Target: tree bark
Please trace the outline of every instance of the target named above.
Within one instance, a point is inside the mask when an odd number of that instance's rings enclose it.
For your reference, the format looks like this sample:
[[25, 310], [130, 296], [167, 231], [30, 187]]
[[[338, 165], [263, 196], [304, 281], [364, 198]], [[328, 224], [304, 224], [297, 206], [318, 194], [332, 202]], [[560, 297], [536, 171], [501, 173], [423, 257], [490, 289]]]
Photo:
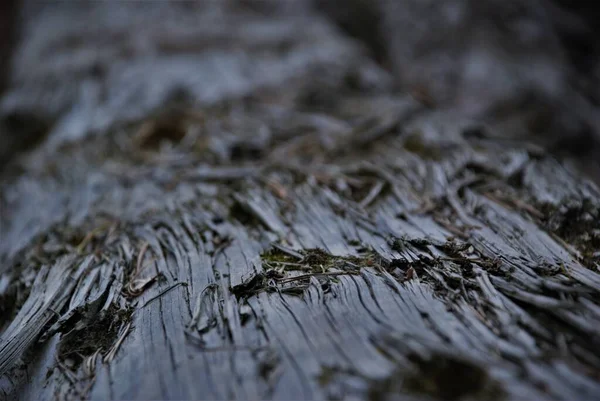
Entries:
[[594, 399], [600, 392], [600, 192], [594, 184], [543, 149], [520, 138], [508, 138], [463, 110], [442, 108], [417, 93], [398, 90], [393, 75], [372, 60], [365, 48], [346, 35], [309, 3], [234, 1], [190, 3], [88, 3], [24, 4], [22, 28], [8, 86], [0, 104], [4, 135], [29, 137], [18, 155], [11, 147], [0, 180], [0, 394], [6, 400], [63, 399], [437, 399]]

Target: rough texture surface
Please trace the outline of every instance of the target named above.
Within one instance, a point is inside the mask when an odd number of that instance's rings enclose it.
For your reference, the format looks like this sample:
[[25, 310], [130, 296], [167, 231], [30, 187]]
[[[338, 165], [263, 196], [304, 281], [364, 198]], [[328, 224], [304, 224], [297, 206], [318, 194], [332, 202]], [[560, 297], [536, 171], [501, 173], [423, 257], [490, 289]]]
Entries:
[[0, 182], [0, 394], [5, 400], [66, 399], [335, 399], [414, 400], [596, 399], [600, 393], [600, 193], [597, 187], [544, 151], [521, 140], [509, 140], [458, 112], [432, 108], [429, 103], [393, 89], [392, 78], [369, 58], [363, 48], [302, 2], [265, 11], [257, 1], [189, 9], [187, 3], [146, 8], [122, 2], [24, 7], [25, 21], [9, 87], [1, 102], [4, 123], [41, 141], [5, 167]]
[[502, 136], [535, 141], [577, 166], [600, 182], [600, 114], [598, 110], [600, 95], [600, 58], [599, 31], [596, 22], [600, 16], [600, 6], [581, 0], [441, 0], [348, 0], [348, 7], [339, 7], [337, 0], [313, 0], [349, 33], [367, 43], [373, 56], [393, 73], [399, 87], [430, 104], [484, 120]]

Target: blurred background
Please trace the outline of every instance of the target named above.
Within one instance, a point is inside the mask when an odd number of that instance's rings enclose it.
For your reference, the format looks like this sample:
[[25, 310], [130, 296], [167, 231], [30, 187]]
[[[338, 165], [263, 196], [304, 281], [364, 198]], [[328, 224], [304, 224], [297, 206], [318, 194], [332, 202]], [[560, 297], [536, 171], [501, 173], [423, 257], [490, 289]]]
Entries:
[[[540, 0], [236, 0], [185, 2], [178, 1], [50, 2], [6, 0], [1, 4], [0, 35], [0, 165], [14, 164], [21, 153], [47, 142], [51, 148], [141, 117], [175, 100], [205, 104], [247, 95], [257, 87], [280, 85], [299, 71], [327, 59], [353, 63], [348, 54], [356, 51], [373, 62], [372, 70], [361, 77], [390, 92], [411, 93], [415, 99], [432, 108], [451, 111], [485, 123], [492, 134], [510, 140], [534, 142], [600, 183], [600, 116], [598, 112], [600, 64], [597, 20], [600, 8], [592, 1]], [[316, 99], [312, 108], [322, 107]]]

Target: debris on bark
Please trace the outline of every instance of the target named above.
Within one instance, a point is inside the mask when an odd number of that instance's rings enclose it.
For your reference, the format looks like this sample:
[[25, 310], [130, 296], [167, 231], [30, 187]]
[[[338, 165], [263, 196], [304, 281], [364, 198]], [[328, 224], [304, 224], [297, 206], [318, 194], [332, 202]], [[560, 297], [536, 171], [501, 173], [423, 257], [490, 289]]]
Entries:
[[394, 87], [392, 76], [307, 2], [271, 2], [251, 1], [154, 4], [148, 7], [126, 2], [37, 5], [28, 2], [12, 75], [0, 105], [3, 118], [22, 114], [46, 121], [37, 145], [7, 162], [0, 175], [0, 393], [4, 399], [326, 399], [422, 400], [593, 399], [600, 393], [600, 192], [595, 184], [540, 147], [494, 134], [484, 122], [455, 110], [440, 108]]

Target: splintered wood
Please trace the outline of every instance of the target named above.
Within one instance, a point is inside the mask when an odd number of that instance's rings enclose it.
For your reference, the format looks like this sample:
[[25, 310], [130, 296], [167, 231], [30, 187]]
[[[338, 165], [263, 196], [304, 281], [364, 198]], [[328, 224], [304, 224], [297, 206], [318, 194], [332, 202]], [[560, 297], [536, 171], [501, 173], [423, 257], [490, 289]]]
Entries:
[[[252, 11], [170, 9], [181, 18], [168, 32], [154, 31], [163, 13], [141, 13], [139, 18], [112, 18], [116, 6], [126, 17], [133, 5], [120, 1], [118, 6], [93, 3], [77, 8], [61, 3], [35, 13], [23, 33], [24, 50], [34, 61], [46, 40], [37, 25], [53, 26], [66, 66], [20, 60], [38, 80], [35, 87], [15, 86], [4, 96], [30, 113], [51, 116], [53, 124], [46, 140], [3, 171], [1, 178], [0, 255], [0, 393], [7, 400], [52, 399], [335, 399], [414, 400], [594, 399], [600, 394], [600, 194], [597, 188], [550, 156], [518, 141], [502, 141], [458, 114], [439, 111], [391, 88], [388, 75], [373, 64], [360, 48], [307, 8], [272, 19]], [[174, 109], [182, 119], [146, 133], [162, 109]], [[98, 47], [94, 68], [83, 49]], [[49, 83], [58, 78], [62, 92]]]

